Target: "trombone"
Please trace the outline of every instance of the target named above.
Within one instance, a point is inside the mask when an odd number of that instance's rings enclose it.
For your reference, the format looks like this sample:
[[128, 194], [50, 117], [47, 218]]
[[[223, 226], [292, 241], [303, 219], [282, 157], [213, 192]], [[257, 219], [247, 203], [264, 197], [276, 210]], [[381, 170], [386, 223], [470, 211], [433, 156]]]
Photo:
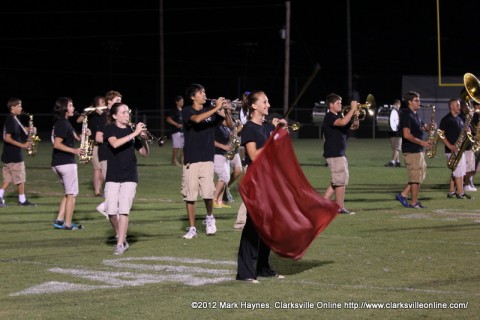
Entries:
[[[374, 113], [374, 110], [371, 108], [376, 105], [374, 97], [372, 94], [369, 94], [366, 99], [366, 103], [362, 104], [357, 104], [357, 108], [359, 111], [358, 120], [362, 121], [366, 118], [367, 112], [371, 117]], [[347, 106], [342, 109], [342, 113], [344, 117], [350, 110], [350, 106]]]

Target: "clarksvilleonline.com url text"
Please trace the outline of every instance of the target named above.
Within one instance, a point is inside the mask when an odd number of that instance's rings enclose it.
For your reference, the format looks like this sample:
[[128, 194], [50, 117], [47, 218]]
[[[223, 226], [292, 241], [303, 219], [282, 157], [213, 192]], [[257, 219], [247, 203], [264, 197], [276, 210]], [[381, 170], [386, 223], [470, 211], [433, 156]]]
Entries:
[[193, 301], [190, 308], [197, 309], [248, 309], [252, 310], [265, 309], [354, 309], [440, 309], [467, 309], [469, 302], [423, 302], [417, 301], [409, 302], [393, 301], [381, 303], [382, 302], [371, 302], [361, 301], [357, 302], [351, 301], [347, 302], [315, 301], [303, 301], [299, 302], [287, 301], [263, 302], [244, 301]]

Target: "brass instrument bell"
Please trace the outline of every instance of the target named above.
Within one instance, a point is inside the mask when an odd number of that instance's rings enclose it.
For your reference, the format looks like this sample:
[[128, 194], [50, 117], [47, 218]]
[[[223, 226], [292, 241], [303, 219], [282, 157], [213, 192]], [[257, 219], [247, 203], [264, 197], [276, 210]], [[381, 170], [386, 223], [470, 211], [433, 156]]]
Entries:
[[[374, 112], [371, 108], [375, 106], [376, 104], [373, 94], [369, 94], [366, 99], [366, 102], [363, 104], [358, 104], [357, 107], [359, 111], [358, 121], [359, 119], [360, 121], [365, 119], [368, 111], [369, 116], [374, 114]], [[343, 108], [342, 113], [344, 116], [350, 111], [350, 106], [347, 106]]]
[[467, 101], [471, 99], [478, 103], [480, 103], [480, 82], [474, 75], [470, 73], [466, 73], [464, 76], [464, 80], [465, 94], [462, 94], [461, 100]]

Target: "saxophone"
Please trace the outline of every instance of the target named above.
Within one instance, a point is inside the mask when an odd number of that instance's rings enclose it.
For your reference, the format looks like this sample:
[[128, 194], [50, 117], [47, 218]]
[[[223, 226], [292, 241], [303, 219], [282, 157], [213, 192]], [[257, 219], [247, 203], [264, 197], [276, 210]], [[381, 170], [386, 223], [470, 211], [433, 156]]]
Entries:
[[80, 149], [84, 151], [79, 155], [79, 162], [82, 164], [88, 164], [92, 159], [93, 152], [94, 140], [89, 138], [88, 131], [88, 118], [89, 117], [85, 116], [82, 123], [82, 129], [81, 136]]
[[435, 122], [435, 106], [433, 105], [429, 107], [433, 108], [432, 109], [431, 114], [431, 119], [430, 124], [429, 133], [427, 141], [431, 144], [431, 147], [427, 148], [426, 151], [426, 155], [430, 158], [434, 158], [436, 154], [438, 141], [441, 136], [441, 134], [437, 128], [437, 126]]
[[448, 168], [452, 170], [455, 170], [469, 142], [473, 144], [474, 140], [469, 128], [471, 121], [473, 117], [473, 113], [469, 112], [466, 116], [465, 124], [459, 136], [454, 144], [458, 151], [456, 153], [452, 152], [447, 164]]
[[232, 160], [237, 152], [237, 151], [240, 146], [240, 139], [239, 139], [237, 131], [238, 131], [238, 126], [240, 126], [241, 122], [237, 119], [235, 123], [234, 127], [229, 137], [229, 140], [227, 145], [230, 149], [225, 153], [225, 156], [227, 160]]
[[42, 140], [35, 134], [37, 133], [33, 122], [33, 115], [29, 114], [28, 113], [29, 119], [29, 124], [28, 129], [27, 142], [30, 142], [29, 146], [27, 149], [27, 155], [31, 157], [33, 157], [37, 154], [38, 146], [38, 142]]

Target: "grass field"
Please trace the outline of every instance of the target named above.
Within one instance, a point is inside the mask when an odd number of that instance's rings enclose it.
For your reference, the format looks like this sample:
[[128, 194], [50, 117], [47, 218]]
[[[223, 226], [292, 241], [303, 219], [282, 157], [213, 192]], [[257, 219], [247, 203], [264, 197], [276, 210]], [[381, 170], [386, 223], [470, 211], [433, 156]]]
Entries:
[[[235, 281], [236, 257], [240, 234], [232, 229], [240, 201], [237, 191], [232, 190], [235, 200], [231, 209], [215, 209], [218, 233], [206, 238], [202, 224], [205, 213], [203, 202], [198, 202], [197, 221], [199, 237], [190, 241], [182, 239], [187, 223], [185, 207], [180, 194], [181, 168], [170, 166], [170, 142], [162, 148], [152, 145], [150, 158], [139, 158], [140, 181], [130, 220], [129, 234], [130, 250], [121, 256], [113, 256], [113, 234], [110, 224], [94, 209], [101, 199], [93, 197], [91, 183], [91, 165], [79, 166], [80, 188], [74, 219], [85, 226], [84, 230], [71, 231], [54, 230], [52, 224], [63, 192], [50, 167], [51, 144], [41, 143], [37, 157], [27, 160], [27, 197], [40, 205], [34, 208], [17, 207], [16, 191], [11, 185], [6, 195], [8, 207], [0, 208], [0, 319], [317, 319], [477, 319], [480, 308], [480, 194], [473, 200], [447, 199], [449, 172], [440, 146], [436, 159], [428, 159], [427, 177], [420, 193], [420, 200], [428, 209], [405, 209], [394, 198], [406, 181], [406, 168], [384, 168], [391, 155], [388, 139], [367, 140], [351, 139], [347, 151], [351, 178], [346, 197], [346, 207], [357, 214], [349, 216], [339, 215], [315, 241], [300, 261], [285, 259], [272, 254], [271, 263], [286, 279], [262, 279], [257, 285]], [[322, 143], [317, 140], [293, 140], [297, 156], [310, 183], [322, 194], [329, 181], [329, 174], [322, 157]]]

